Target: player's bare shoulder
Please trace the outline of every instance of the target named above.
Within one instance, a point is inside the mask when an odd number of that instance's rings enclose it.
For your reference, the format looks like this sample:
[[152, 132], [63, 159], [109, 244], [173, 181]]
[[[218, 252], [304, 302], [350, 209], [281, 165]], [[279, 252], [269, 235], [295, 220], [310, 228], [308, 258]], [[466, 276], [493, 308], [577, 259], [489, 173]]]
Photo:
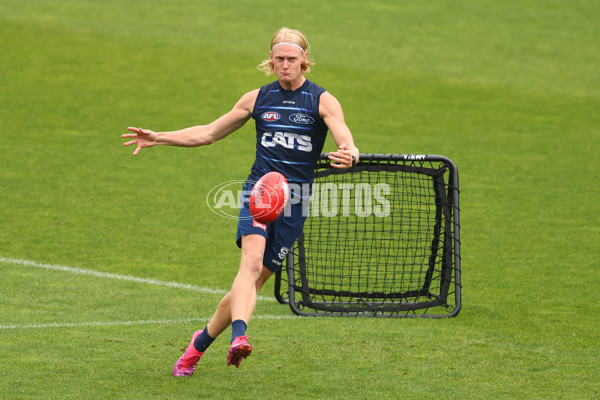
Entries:
[[326, 91], [321, 94], [319, 104], [319, 113], [322, 118], [325, 119], [329, 117], [343, 117], [343, 113], [341, 105], [337, 98], [327, 91]]
[[259, 89], [255, 89], [253, 90], [248, 92], [243, 95], [237, 103], [235, 107], [240, 108], [250, 113], [252, 113], [259, 91]]

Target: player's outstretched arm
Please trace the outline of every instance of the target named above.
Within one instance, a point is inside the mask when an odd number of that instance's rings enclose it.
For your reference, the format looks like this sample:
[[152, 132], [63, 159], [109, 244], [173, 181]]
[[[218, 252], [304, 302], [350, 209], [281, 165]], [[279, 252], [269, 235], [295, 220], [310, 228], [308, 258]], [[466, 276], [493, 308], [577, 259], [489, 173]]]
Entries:
[[191, 147], [208, 145], [225, 137], [243, 126], [251, 116], [255, 101], [258, 93], [258, 89], [247, 93], [241, 97], [231, 111], [209, 124], [196, 126], [176, 131], [162, 132], [156, 132], [146, 129], [129, 127], [128, 129], [131, 133], [121, 135], [122, 138], [130, 138], [131, 140], [124, 143], [124, 146], [137, 145], [132, 155], [137, 155], [142, 148], [146, 148], [158, 145], [163, 145], [185, 147]]
[[338, 147], [337, 151], [329, 153], [329, 159], [332, 160], [331, 166], [335, 168], [350, 168], [353, 164], [353, 156], [356, 162], [359, 158], [359, 150], [355, 145], [351, 132], [345, 122], [343, 111], [341, 106], [337, 99], [326, 91], [320, 98], [320, 114], [327, 125]]

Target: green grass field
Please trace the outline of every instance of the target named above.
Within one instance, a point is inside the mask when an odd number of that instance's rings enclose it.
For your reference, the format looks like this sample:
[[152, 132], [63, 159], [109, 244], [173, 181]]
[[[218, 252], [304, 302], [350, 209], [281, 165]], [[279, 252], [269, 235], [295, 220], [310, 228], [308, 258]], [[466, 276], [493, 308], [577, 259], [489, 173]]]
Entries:
[[[307, 1], [290, 5], [262, 0], [230, 2], [181, 1], [2, 0], [0, 10], [0, 399], [165, 399], [170, 398], [267, 399], [600, 399], [600, 306], [599, 302], [600, 178], [600, 2], [589, 0], [426, 1]], [[272, 282], [264, 290], [249, 329], [255, 351], [238, 369], [225, 367], [229, 331], [219, 338], [201, 361], [193, 378], [171, 378], [171, 369], [194, 330], [204, 326], [238, 270], [239, 252], [234, 242], [236, 222], [214, 215], [204, 199], [211, 188], [222, 182], [246, 178], [254, 156], [254, 124], [205, 149], [152, 148], [133, 158], [120, 137], [128, 125], [160, 131], [207, 123], [229, 110], [242, 94], [271, 81], [254, 68], [266, 56], [271, 35], [283, 25], [306, 32], [317, 64], [308, 78], [330, 90], [340, 101], [361, 152], [443, 154], [455, 162], [460, 172], [463, 306], [459, 317], [441, 320], [418, 319], [300, 318], [272, 299]], [[325, 151], [334, 149], [329, 139]]]

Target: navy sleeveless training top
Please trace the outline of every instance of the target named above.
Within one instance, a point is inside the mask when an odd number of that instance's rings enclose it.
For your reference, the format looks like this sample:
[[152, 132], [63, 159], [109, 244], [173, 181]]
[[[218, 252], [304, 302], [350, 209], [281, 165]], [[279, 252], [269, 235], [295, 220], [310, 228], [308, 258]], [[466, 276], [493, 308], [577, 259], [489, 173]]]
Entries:
[[253, 110], [252, 117], [256, 123], [257, 142], [256, 147], [256, 157], [249, 179], [257, 180], [266, 173], [272, 171], [277, 171], [283, 174], [289, 182], [298, 183], [312, 183], [315, 166], [322, 151], [328, 129], [319, 113], [320, 96], [326, 90], [307, 80], [296, 90], [284, 90], [277, 80], [260, 88]]

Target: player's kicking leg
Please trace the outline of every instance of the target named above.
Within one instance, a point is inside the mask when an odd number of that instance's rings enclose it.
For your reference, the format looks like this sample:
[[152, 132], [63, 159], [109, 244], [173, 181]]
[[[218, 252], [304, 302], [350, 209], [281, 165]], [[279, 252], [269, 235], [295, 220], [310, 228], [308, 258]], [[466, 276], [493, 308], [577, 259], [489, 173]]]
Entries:
[[263, 259], [265, 246], [266, 242], [264, 237], [260, 235], [250, 234], [242, 237], [242, 251], [240, 268], [232, 286], [231, 299], [232, 338], [227, 360], [227, 365], [235, 365], [238, 369], [242, 360], [248, 357], [252, 351], [252, 347], [248, 340], [249, 336], [245, 334], [248, 323], [254, 311], [256, 301], [257, 293], [273, 273], [263, 266]]
[[[249, 335], [245, 335], [246, 323], [241, 320], [236, 320], [232, 325], [232, 340], [227, 359], [227, 365], [234, 365], [239, 368], [241, 361], [249, 356], [252, 351], [252, 346], [248, 342]], [[256, 294], [274, 273], [265, 267], [263, 267], [261, 274], [256, 284]], [[256, 295], [253, 300], [256, 301]]]
[[[247, 326], [245, 321], [249, 321], [255, 306], [257, 293], [271, 276], [273, 273], [262, 265], [262, 257], [260, 261], [260, 273], [257, 278], [250, 276], [249, 280], [252, 289], [249, 293], [245, 293], [248, 268], [242, 268], [244, 256], [239, 269], [245, 272], [238, 273], [231, 292], [225, 295], [219, 304], [215, 313], [205, 329], [195, 332], [186, 351], [175, 364], [173, 371], [173, 376], [189, 376], [193, 374], [200, 359], [210, 344], [230, 325], [232, 326], [232, 337], [226, 365], [235, 365], [239, 368], [240, 362], [251, 354], [252, 347], [248, 342], [248, 336], [244, 334]], [[249, 298], [240, 302], [241, 306], [236, 306], [236, 313], [233, 312], [232, 298], [236, 297], [243, 300], [245, 295]], [[245, 257], [247, 262], [257, 257]], [[239, 319], [232, 321], [234, 314]], [[252, 239], [245, 242], [252, 243]], [[265, 247], [262, 243], [261, 251]]]

